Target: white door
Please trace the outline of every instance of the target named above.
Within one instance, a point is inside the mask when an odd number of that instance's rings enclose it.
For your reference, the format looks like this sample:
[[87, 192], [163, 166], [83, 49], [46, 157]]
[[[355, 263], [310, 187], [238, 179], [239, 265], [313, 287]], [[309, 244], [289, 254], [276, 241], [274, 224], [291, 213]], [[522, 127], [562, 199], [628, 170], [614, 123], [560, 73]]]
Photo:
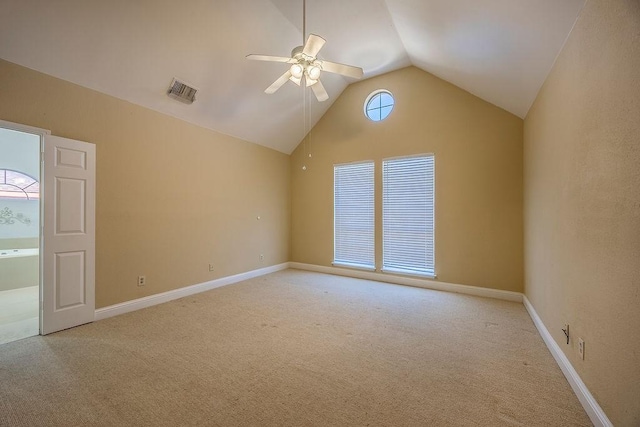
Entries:
[[43, 335], [94, 321], [95, 305], [95, 145], [88, 143], [48, 135], [44, 137], [43, 200], [43, 215], [42, 281], [43, 279], [41, 329]]

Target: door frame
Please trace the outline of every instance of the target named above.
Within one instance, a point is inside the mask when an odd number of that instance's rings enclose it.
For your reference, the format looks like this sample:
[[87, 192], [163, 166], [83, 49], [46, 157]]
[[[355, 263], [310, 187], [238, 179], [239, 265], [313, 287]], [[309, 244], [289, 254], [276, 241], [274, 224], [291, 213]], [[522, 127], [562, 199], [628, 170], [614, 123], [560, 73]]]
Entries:
[[39, 334], [42, 335], [43, 329], [43, 288], [44, 284], [43, 275], [43, 236], [44, 206], [43, 194], [46, 190], [41, 178], [44, 176], [44, 140], [46, 135], [51, 135], [51, 131], [46, 129], [39, 128], [7, 121], [0, 120], [0, 127], [12, 130], [31, 134], [38, 135], [40, 139], [40, 149], [39, 153], [40, 171], [40, 178], [39, 176], [40, 187], [39, 210], [40, 210], [39, 227], [39, 258], [38, 262], [39, 268], [39, 329]]

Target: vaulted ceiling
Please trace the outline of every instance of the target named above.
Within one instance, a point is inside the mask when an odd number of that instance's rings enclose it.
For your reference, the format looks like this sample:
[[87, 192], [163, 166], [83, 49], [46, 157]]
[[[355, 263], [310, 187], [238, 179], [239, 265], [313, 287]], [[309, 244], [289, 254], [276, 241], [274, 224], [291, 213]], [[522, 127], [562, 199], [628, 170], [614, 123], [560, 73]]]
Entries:
[[[323, 72], [322, 80], [331, 98], [319, 104], [311, 94], [307, 106], [310, 119], [305, 127], [303, 119], [303, 89], [289, 82], [273, 95], [266, 95], [263, 90], [286, 70], [287, 64], [245, 60], [249, 53], [289, 56], [292, 48], [302, 44], [302, 0], [29, 0], [0, 0], [0, 58], [174, 116], [192, 123], [287, 153], [291, 152], [353, 79]], [[420, 68], [462, 88], [522, 118], [526, 115], [586, 0], [307, 0], [307, 32], [317, 34], [328, 40], [319, 55], [328, 60], [362, 67], [367, 78], [412, 65]], [[169, 98], [165, 92], [174, 76], [199, 88], [196, 103], [186, 105]]]

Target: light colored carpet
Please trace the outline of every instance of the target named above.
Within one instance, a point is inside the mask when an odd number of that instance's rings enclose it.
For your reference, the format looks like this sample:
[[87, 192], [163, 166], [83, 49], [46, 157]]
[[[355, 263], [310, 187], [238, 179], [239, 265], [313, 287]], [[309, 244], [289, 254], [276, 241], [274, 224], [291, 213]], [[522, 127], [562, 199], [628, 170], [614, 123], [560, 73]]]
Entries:
[[153, 426], [584, 426], [591, 424], [521, 304], [294, 270], [287, 270], [48, 336], [30, 338], [0, 346], [0, 426], [148, 425]]
[[0, 291], [0, 345], [9, 342], [40, 334], [39, 333], [39, 287], [36, 286]]

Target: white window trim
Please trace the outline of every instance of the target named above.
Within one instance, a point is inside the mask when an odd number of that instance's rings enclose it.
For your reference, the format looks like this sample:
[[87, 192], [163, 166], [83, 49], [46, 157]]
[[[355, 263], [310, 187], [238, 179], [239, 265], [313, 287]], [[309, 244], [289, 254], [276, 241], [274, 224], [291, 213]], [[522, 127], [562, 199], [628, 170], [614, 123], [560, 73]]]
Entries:
[[349, 263], [347, 263], [335, 262], [335, 261], [331, 264], [336, 267], [346, 268], [358, 270], [371, 271], [376, 271], [375, 265], [374, 267], [373, 267], [365, 265]]

